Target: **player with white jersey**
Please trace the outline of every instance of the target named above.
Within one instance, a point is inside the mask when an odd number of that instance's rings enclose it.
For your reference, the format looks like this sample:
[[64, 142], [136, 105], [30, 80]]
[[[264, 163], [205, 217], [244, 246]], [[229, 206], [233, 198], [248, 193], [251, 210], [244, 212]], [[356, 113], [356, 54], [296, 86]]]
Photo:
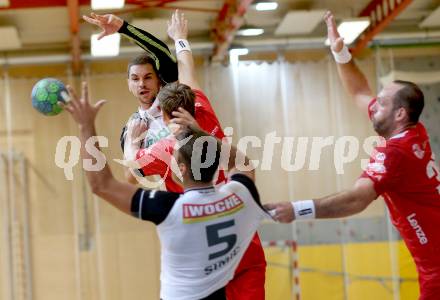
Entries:
[[[196, 78], [194, 62], [189, 44], [187, 40], [188, 30], [187, 21], [182, 14], [177, 11], [171, 17], [167, 31], [170, 38], [175, 41], [179, 83], [184, 85], [173, 84], [168, 86], [167, 93], [161, 93], [162, 99], [157, 98], [145, 114], [144, 121], [138, 121], [142, 115], [142, 110], [133, 116], [134, 122], [129, 122], [128, 131], [124, 129], [121, 141], [126, 155], [129, 159], [137, 159], [139, 163], [138, 175], [144, 176], [159, 175], [164, 181], [167, 191], [178, 193], [183, 193], [182, 187], [172, 179], [170, 165], [175, 143], [174, 137], [169, 135], [167, 126], [165, 131], [160, 128], [173, 119], [171, 112], [180, 106], [190, 112], [203, 130], [220, 139], [224, 137], [221, 125], [208, 99], [204, 94]], [[129, 82], [130, 90], [137, 91], [138, 98], [144, 102], [151, 98], [146, 94], [140, 94], [147, 86], [151, 86], [149, 79], [154, 82], [154, 72], [144, 73], [154, 65], [158, 71], [158, 76], [169, 80], [173, 78], [174, 68], [173, 59], [166, 44], [156, 39], [147, 32], [133, 26], [113, 15], [100, 16], [92, 13], [91, 17], [84, 17], [86, 21], [99, 26], [103, 29], [102, 37], [118, 31], [141, 47], [149, 53], [130, 63], [129, 68]], [[242, 300], [261, 300], [265, 298], [265, 275], [266, 263], [262, 246], [257, 233], [255, 235], [236, 271], [234, 279], [229, 282], [226, 292], [229, 299]], [[136, 143], [140, 134], [148, 127], [144, 124], [149, 124], [147, 138]], [[225, 179], [225, 173], [220, 169], [216, 183], [223, 183]], [[175, 91], [186, 94], [188, 97], [176, 97]], [[148, 54], [154, 54], [157, 59], [151, 60]], [[160, 112], [157, 106], [160, 101]], [[151, 87], [146, 90], [155, 90]], [[158, 130], [159, 134], [153, 134]]]
[[[227, 149], [231, 149], [229, 153], [221, 153], [224, 149], [219, 141], [207, 133], [202, 132], [194, 119], [186, 110], [174, 111], [172, 122], [180, 125], [180, 129], [176, 137], [179, 142], [179, 149], [174, 153], [183, 182], [184, 194], [161, 191], [140, 189], [131, 184], [119, 182], [114, 178], [108, 165], [99, 171], [86, 171], [87, 178], [93, 192], [124, 212], [156, 224], [162, 249], [161, 299], [165, 300], [226, 299], [225, 287], [232, 278], [237, 267], [252, 239], [261, 220], [268, 215], [262, 207], [254, 181], [254, 171], [248, 158], [233, 146], [225, 145]], [[81, 142], [84, 146], [88, 139], [97, 135], [94, 123], [98, 112], [105, 101], [101, 101], [94, 105], [89, 104], [87, 85], [83, 83], [82, 96], [79, 100], [72, 88], [68, 87], [71, 100], [67, 105], [62, 105], [79, 125]], [[213, 178], [219, 167], [221, 157], [226, 157], [225, 162], [230, 175], [230, 181], [218, 189], [214, 188]], [[96, 159], [82, 146], [81, 155], [83, 159]], [[243, 162], [242, 166], [235, 167], [235, 162]], [[167, 85], [162, 90], [166, 93]]]
[[[127, 72], [128, 77], [127, 80], [129, 91], [137, 98], [139, 105], [137, 111], [132, 114], [122, 130], [121, 137], [121, 145], [126, 159], [132, 160], [136, 160], [136, 152], [131, 151], [131, 147], [126, 147], [127, 135], [127, 131], [130, 125], [133, 125], [134, 121], [141, 120], [143, 136], [139, 143], [141, 148], [147, 148], [170, 134], [168, 127], [164, 124], [162, 114], [156, 96], [162, 86], [167, 83], [178, 81], [178, 68], [177, 61], [165, 43], [151, 34], [129, 24], [122, 19], [112, 14], [100, 15], [92, 13], [90, 16], [83, 16], [83, 19], [89, 23], [99, 26], [102, 30], [98, 39], [118, 32], [140, 46], [146, 52], [135, 57], [129, 62]], [[130, 182], [136, 183], [136, 181], [129, 171], [125, 175]]]
[[325, 17], [333, 53], [337, 62], [339, 74], [346, 89], [355, 99], [359, 106], [367, 111], [376, 132], [385, 139], [384, 143], [377, 146], [371, 155], [370, 162], [365, 170], [352, 189], [319, 199], [267, 205], [267, 209], [276, 209], [275, 219], [284, 222], [289, 222], [295, 219], [328, 218], [345, 217], [360, 212], [381, 195], [385, 200], [393, 223], [400, 233], [414, 259], [419, 276], [420, 292], [420, 300], [436, 300], [440, 298], [440, 173], [434, 159], [426, 130], [419, 118], [424, 106], [424, 95], [416, 84], [410, 82], [397, 80], [383, 88], [374, 99], [366, 78], [354, 63], [348, 50], [338, 33], [332, 15], [329, 11]]

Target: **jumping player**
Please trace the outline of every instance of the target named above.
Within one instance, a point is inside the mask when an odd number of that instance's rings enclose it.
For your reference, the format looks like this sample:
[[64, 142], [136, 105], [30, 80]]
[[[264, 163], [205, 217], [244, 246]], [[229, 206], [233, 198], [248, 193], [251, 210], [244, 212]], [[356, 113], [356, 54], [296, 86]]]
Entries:
[[365, 77], [355, 64], [348, 50], [338, 32], [332, 15], [329, 11], [325, 16], [328, 31], [328, 35], [341, 79], [345, 88], [354, 98], [359, 106], [367, 111], [376, 132], [385, 139], [386, 143], [375, 148], [371, 156], [369, 164], [352, 189], [319, 199], [266, 205], [266, 208], [276, 210], [274, 218], [282, 222], [289, 222], [295, 219], [328, 218], [346, 217], [360, 212], [379, 196], [383, 196], [390, 212], [392, 222], [399, 231], [414, 259], [419, 276], [420, 300], [432, 300], [439, 299], [440, 291], [440, 222], [440, 173], [434, 159], [425, 127], [418, 121], [424, 106], [424, 95], [416, 84], [397, 80], [386, 86], [374, 97]]
[[[195, 95], [194, 109], [190, 109], [191, 104], [173, 101], [167, 101], [168, 105], [169, 112], [181, 105], [189, 111], [194, 112], [194, 116], [202, 129], [220, 139], [224, 137], [220, 124], [207, 98], [201, 90], [196, 78], [194, 64], [187, 37], [187, 21], [177, 11], [171, 18], [168, 28], [168, 34], [176, 43], [178, 67], [178, 78], [180, 83], [184, 83], [192, 88]], [[173, 151], [174, 142], [172, 137], [158, 141], [147, 149], [143, 149], [142, 145], [136, 141], [139, 135], [145, 128], [139, 119], [129, 123], [129, 133], [125, 135], [125, 150], [142, 162], [148, 162], [139, 171], [144, 176], [159, 174], [165, 179], [165, 184], [168, 191], [177, 192], [183, 192], [182, 188], [172, 179], [170, 169], [170, 162]], [[258, 235], [255, 235], [236, 272], [234, 279], [230, 281], [226, 289], [228, 299], [264, 299], [265, 268], [266, 264], [262, 247]], [[103, 30], [101, 37], [118, 31], [123, 32], [125, 36], [135, 41], [138, 45], [152, 53], [156, 53], [158, 48], [152, 44], [148, 33], [131, 25], [112, 15], [99, 16], [93, 13], [92, 18], [84, 17], [86, 21], [100, 26]], [[159, 73], [167, 72], [159, 65]], [[223, 181], [224, 176], [220, 172], [219, 181]], [[169, 49], [162, 45], [159, 49]], [[170, 88], [170, 94], [176, 91]], [[164, 53], [170, 50], [159, 50]], [[163, 59], [169, 59], [168, 55]]]

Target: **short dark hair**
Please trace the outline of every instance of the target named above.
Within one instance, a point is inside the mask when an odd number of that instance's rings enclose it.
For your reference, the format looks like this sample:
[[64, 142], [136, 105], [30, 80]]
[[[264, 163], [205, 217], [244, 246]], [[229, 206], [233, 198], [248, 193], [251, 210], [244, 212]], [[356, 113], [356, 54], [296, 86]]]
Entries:
[[172, 117], [172, 112], [177, 110], [180, 106], [186, 110], [193, 116], [195, 115], [195, 94], [189, 86], [177, 82], [173, 82], [165, 85], [160, 90], [157, 96], [163, 113], [167, 114], [168, 116]]
[[128, 63], [127, 71], [127, 75], [129, 78], [130, 74], [130, 70], [132, 66], [137, 65], [143, 65], [150, 64], [158, 78], [161, 80], [162, 86], [165, 82], [162, 79], [156, 65], [156, 61], [147, 53], [143, 53], [135, 57]]
[[[221, 144], [216, 138], [206, 133], [199, 131], [192, 131], [191, 129], [187, 129], [182, 133], [177, 136], [177, 138], [182, 144], [178, 150], [178, 158], [177, 156], [178, 163], [184, 163], [189, 171], [189, 175], [193, 181], [207, 183], [212, 182], [215, 174], [219, 168], [221, 149]], [[202, 163], [208, 163], [209, 165], [202, 167]]]
[[424, 107], [424, 95], [420, 88], [416, 84], [412, 82], [400, 80], [395, 80], [392, 82], [403, 86], [397, 92], [394, 97], [394, 108], [403, 107], [407, 111], [410, 123], [417, 123], [422, 112]]

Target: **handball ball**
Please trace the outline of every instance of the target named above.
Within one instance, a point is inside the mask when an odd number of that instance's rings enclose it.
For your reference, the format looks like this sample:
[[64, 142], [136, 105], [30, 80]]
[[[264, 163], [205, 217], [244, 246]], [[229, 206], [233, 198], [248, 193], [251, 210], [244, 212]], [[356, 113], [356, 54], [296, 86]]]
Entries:
[[37, 110], [43, 114], [49, 116], [53, 116], [59, 114], [63, 109], [58, 105], [58, 101], [62, 102], [66, 102], [68, 100], [69, 96], [64, 84], [59, 80], [52, 78], [44, 78], [37, 82], [33, 87], [31, 96], [32, 100], [32, 106]]

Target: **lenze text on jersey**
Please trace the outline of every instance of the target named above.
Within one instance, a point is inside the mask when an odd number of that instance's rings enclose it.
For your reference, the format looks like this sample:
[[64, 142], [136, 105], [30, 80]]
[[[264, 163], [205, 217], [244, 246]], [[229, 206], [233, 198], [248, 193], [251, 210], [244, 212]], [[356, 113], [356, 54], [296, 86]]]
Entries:
[[428, 239], [426, 236], [426, 235], [419, 224], [415, 218], [416, 214], [414, 213], [413, 213], [408, 216], [407, 215], [407, 219], [410, 224], [415, 231], [420, 243], [421, 244], [423, 245], [428, 243]]

